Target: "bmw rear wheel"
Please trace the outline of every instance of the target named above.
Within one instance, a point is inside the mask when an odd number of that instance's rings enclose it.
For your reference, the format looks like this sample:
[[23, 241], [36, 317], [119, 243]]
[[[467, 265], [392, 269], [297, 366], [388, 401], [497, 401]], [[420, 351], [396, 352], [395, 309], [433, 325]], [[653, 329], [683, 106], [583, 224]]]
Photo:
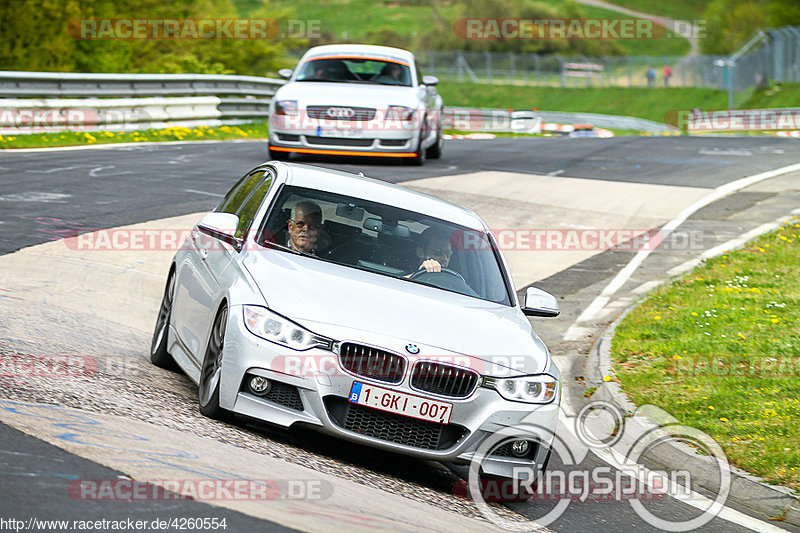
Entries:
[[167, 350], [169, 327], [174, 296], [175, 278], [175, 273], [173, 270], [169, 275], [159, 311], [152, 339], [150, 351], [150, 359], [152, 364], [159, 367], [167, 369], [176, 369], [177, 367], [174, 360]]

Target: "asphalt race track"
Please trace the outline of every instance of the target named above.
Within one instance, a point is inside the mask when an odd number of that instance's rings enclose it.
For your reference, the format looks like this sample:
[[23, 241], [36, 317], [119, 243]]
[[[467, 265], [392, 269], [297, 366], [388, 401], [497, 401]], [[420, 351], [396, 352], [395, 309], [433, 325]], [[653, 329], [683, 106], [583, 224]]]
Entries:
[[[38, 283], [54, 273], [37, 269], [55, 256], [59, 238], [89, 231], [169, 219], [211, 210], [235, 180], [267, 157], [263, 142], [207, 142], [0, 153], [0, 356], [79, 354], [94, 357], [100, 364], [92, 379], [57, 382], [0, 379], [0, 510], [4, 516], [83, 520], [134, 517], [145, 520], [175, 516], [226, 517], [230, 530], [335, 530], [348, 529], [431, 530], [461, 529], [493, 529], [469, 500], [452, 495], [466, 470], [356, 447], [312, 433], [280, 430], [244, 422], [232, 426], [202, 418], [196, 411], [196, 389], [186, 377], [151, 367], [146, 359], [153, 316], [134, 316], [119, 299], [121, 320], [103, 313], [107, 306], [88, 297], [99, 292], [110, 268], [117, 268], [120, 278], [134, 275], [139, 263], [157, 304], [161, 263], [148, 265], [149, 256], [67, 258], [56, 281]], [[576, 228], [595, 218], [607, 227], [657, 228], [687, 206], [727, 182], [800, 162], [800, 143], [791, 138], [731, 137], [625, 137], [609, 139], [545, 139], [447, 140], [443, 158], [419, 167], [366, 159], [297, 158], [296, 162], [346, 170], [409, 186], [474, 208], [493, 228], [556, 227], [563, 219]], [[264, 476], [289, 477], [289, 466], [300, 465], [318, 473], [334, 489], [318, 516], [299, 504], [292, 517], [284, 510], [184, 501], [158, 502], [75, 502], [64, 489], [72, 479], [103, 479], [159, 473], [152, 458], [166, 447], [200, 459], [207, 454], [224, 454], [211, 464], [235, 473], [239, 452], [244, 473], [247, 464], [264, 460]], [[532, 283], [560, 297], [562, 317], [534, 323], [568, 376], [582, 378], [593, 336], [568, 337], [569, 328], [634, 252], [610, 251], [554, 256], [513, 251], [507, 255], [519, 290]], [[708, 237], [702, 244], [705, 250], [758, 226], [785, 216], [800, 205], [800, 180], [797, 173], [773, 178], [725, 197], [691, 215], [684, 226]], [[46, 418], [40, 404], [64, 406], [87, 413], [83, 424], [100, 424], [110, 432], [142, 430], [153, 445], [146, 467], [120, 447], [119, 457], [80, 446], [81, 438], [63, 439], [64, 431], [41, 425]], [[571, 501], [567, 510], [547, 528], [554, 531], [661, 531], [638, 516], [628, 501], [592, 501]], [[667, 250], [650, 257], [617, 295], [629, 303], [642, 295], [635, 290], [698, 254], [697, 250]], [[703, 526], [703, 532], [800, 531], [784, 524], [758, 520], [749, 511], [729, 509]], [[700, 514], [693, 506], [666, 495], [645, 504], [653, 514], [672, 521], [688, 520]], [[530, 501], [508, 504], [497, 512], [512, 519], [538, 519], [556, 504]], [[332, 510], [343, 492], [368, 499], [376, 520]], [[564, 465], [565, 470], [604, 467], [602, 456], [590, 452], [576, 465]], [[588, 326], [595, 335], [614, 318], [611, 307]], [[415, 505], [404, 510], [409, 522], [392, 521], [381, 510]], [[564, 383], [572, 405], [579, 405], [583, 385]], [[58, 411], [58, 416], [78, 416], [76, 411]], [[413, 513], [432, 512], [429, 522]], [[58, 291], [61, 284], [74, 286], [72, 292]], [[15, 292], [27, 279], [26, 295]], [[26, 248], [44, 244], [32, 256]], [[16, 265], [32, 265], [30, 270], [12, 269]], [[634, 200], [640, 203], [623, 213]]]

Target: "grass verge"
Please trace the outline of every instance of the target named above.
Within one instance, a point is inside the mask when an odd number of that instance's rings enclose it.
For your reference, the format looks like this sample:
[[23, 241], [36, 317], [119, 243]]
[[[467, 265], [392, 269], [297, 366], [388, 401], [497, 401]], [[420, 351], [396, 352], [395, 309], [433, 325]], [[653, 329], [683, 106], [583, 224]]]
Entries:
[[703, 430], [719, 442], [731, 463], [772, 482], [800, 490], [800, 339], [800, 284], [800, 223], [795, 220], [775, 232], [763, 235], [741, 250], [711, 259], [680, 280], [653, 293], [627, 316], [616, 330], [612, 346], [616, 375], [624, 390], [637, 405], [654, 404], [668, 411], [682, 423]]
[[0, 135], [0, 148], [22, 148], [93, 145], [100, 144], [163, 141], [204, 140], [257, 139], [268, 138], [268, 126], [266, 122], [255, 122], [234, 126], [223, 126], [212, 128], [205, 126], [190, 128], [176, 126], [160, 129], [149, 129], [133, 131], [94, 131], [88, 132], [80, 131], [49, 132], [30, 134]]
[[724, 91], [696, 88], [565, 88], [541, 87], [442, 81], [438, 89], [446, 105], [460, 107], [530, 109], [534, 107], [549, 111], [584, 112], [630, 116], [662, 122], [669, 111], [698, 108], [707, 109], [722, 109], [727, 107], [727, 95]]

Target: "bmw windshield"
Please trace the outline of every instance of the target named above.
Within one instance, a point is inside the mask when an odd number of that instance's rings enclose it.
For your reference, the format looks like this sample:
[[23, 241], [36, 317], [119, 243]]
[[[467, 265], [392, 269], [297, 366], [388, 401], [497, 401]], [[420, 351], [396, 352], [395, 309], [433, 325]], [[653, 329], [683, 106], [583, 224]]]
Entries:
[[485, 232], [471, 229], [398, 207], [322, 191], [291, 186], [285, 186], [275, 201], [271, 211], [258, 233], [258, 244], [289, 253], [296, 253], [378, 274], [432, 286], [445, 290], [509, 306], [511, 301], [508, 281], [499, 260], [499, 254], [493, 242]]

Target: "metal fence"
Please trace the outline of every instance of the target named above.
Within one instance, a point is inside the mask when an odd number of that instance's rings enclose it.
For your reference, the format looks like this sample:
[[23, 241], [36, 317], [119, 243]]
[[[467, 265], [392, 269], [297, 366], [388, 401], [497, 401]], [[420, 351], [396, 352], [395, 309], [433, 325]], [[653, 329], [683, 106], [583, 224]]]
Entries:
[[732, 94], [756, 86], [763, 86], [769, 80], [780, 82], [800, 82], [800, 27], [786, 27], [760, 32], [736, 53], [730, 56], [699, 55], [695, 56], [576, 56], [455, 51], [418, 53], [417, 58], [423, 70], [444, 80], [563, 87], [636, 87], [677, 86], [710, 88], [728, 91]]
[[[777, 82], [800, 82], [800, 27], [786, 27], [759, 32], [743, 47], [735, 54], [726, 60], [725, 68], [730, 70], [733, 91], [739, 91], [765, 84], [768, 79]], [[725, 89], [729, 86], [725, 77]]]
[[683, 86], [720, 88], [724, 80], [714, 69], [714, 62], [725, 57], [707, 56], [680, 57], [674, 56], [573, 56], [453, 51], [449, 52], [424, 52], [417, 55], [424, 72], [436, 75], [443, 80], [490, 83], [507, 83], [525, 85], [565, 87], [634, 87]]

